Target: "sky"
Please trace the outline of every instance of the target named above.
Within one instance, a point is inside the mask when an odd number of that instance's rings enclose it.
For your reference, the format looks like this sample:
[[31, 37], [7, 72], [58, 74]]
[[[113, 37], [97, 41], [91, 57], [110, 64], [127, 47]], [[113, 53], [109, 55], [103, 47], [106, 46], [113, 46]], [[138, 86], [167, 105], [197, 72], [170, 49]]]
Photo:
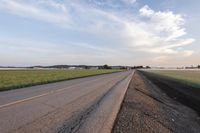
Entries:
[[200, 37], [200, 28], [199, 24], [200, 20], [200, 1], [198, 0], [111, 0], [0, 0], [0, 66], [21, 66], [44, 65], [67, 64], [75, 64], [98, 65], [106, 64], [111, 65], [132, 65], [169, 66], [185, 66], [196, 65], [200, 63], [200, 47], [199, 43]]

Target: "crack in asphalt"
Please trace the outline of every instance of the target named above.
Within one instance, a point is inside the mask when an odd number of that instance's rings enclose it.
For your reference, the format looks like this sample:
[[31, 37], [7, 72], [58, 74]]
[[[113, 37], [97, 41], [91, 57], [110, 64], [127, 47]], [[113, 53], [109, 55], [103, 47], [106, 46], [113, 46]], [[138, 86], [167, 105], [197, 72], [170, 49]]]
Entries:
[[[48, 131], [55, 132], [66, 132], [65, 128], [66, 129], [71, 133], [76, 132], [80, 129], [85, 120], [90, 116], [90, 114], [94, 112], [100, 105], [103, 99], [111, 94], [111, 91], [119, 85], [122, 81], [128, 77], [128, 75], [123, 75], [119, 76], [115, 76], [115, 78], [111, 80], [107, 80], [107, 83], [103, 85], [101, 84], [98, 85], [98, 88], [93, 89], [93, 90], [88, 93], [88, 91], [86, 94], [82, 95], [78, 98], [64, 105], [65, 107], [70, 104], [74, 105], [74, 103], [73, 102], [88, 99], [94, 94], [95, 94], [95, 97], [90, 100], [90, 103], [87, 104], [87, 106], [80, 108], [82, 109], [76, 112], [74, 111], [69, 119], [64, 119], [67, 117], [63, 117], [62, 122], [63, 123], [57, 123], [60, 124], [55, 126], [58, 126], [54, 129], [50, 128], [52, 127], [47, 127], [51, 130]], [[58, 118], [57, 116], [59, 115], [56, 115], [60, 113], [64, 115], [65, 115], [63, 110], [65, 109], [63, 108], [57, 107], [50, 104], [48, 103], [42, 102], [40, 103], [41, 105], [40, 106], [46, 105], [48, 107], [52, 108], [53, 110], [48, 111], [48, 112], [41, 116], [35, 119], [25, 123], [22, 125], [16, 128], [13, 128], [11, 132], [20, 132], [20, 131], [24, 132], [28, 129], [29, 131], [30, 126], [38, 126], [42, 128], [40, 130], [38, 127], [37, 132], [44, 132], [46, 131], [46, 127], [49, 122], [53, 124], [53, 120]], [[64, 123], [67, 122], [64, 126], [65, 127], [64, 130], [58, 130], [63, 128], [61, 127], [63, 126], [59, 127]], [[40, 123], [41, 123], [41, 125], [37, 124]], [[110, 84], [109, 85], [109, 86], [106, 85]], [[101, 89], [102, 87], [103, 89], [103, 90]], [[103, 88], [106, 87], [105, 89]], [[69, 131], [68, 129], [69, 127]]]
[[54, 109], [60, 108], [53, 105], [49, 104], [42, 102], [44, 103], [40, 103], [42, 104], [50, 107]]
[[98, 97], [91, 106], [84, 111], [78, 115], [75, 121], [71, 122], [71, 124], [69, 127], [68, 123], [63, 125], [58, 132], [61, 133], [67, 132], [70, 133], [74, 133], [78, 131], [81, 127], [84, 122], [90, 115], [91, 114], [96, 110], [104, 98], [110, 94], [116, 87], [117, 86], [124, 80], [128, 77], [127, 75], [122, 79], [120, 80], [110, 88], [99, 98]]
[[[54, 108], [54, 110], [49, 112], [46, 114], [45, 114], [39, 118], [36, 119], [21, 126], [13, 130], [14, 131], [15, 131], [19, 130], [28, 125], [30, 125], [34, 123], [35, 122], [36, 122], [42, 118], [44, 118], [57, 112], [57, 111], [63, 109], [59, 107], [57, 107], [57, 108], [48, 104], [44, 103], [41, 103], [41, 104]], [[90, 93], [87, 93], [74, 100], [67, 104], [65, 106], [70, 104], [88, 95], [94, 92], [98, 89], [100, 88], [98, 88], [94, 90], [89, 92]]]

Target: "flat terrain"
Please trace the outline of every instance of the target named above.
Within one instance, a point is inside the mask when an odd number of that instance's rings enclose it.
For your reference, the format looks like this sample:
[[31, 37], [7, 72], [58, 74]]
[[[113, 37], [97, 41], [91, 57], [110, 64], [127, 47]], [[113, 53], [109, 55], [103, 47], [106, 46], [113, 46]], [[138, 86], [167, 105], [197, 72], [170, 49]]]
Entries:
[[120, 71], [121, 70], [62, 70], [54, 69], [52, 70], [0, 70], [0, 91], [25, 87], [35, 85], [42, 84], [59, 81], [77, 78], [80, 77], [90, 76], [93, 75], [109, 73]]
[[113, 124], [120, 106], [133, 73], [132, 71], [125, 71], [127, 72], [122, 72], [88, 77], [53, 83], [43, 85], [39, 85], [26, 88], [0, 92], [0, 132], [2, 133], [13, 132], [22, 133], [26, 132], [30, 133], [47, 132], [64, 132], [71, 133], [75, 132], [88, 133], [109, 133], [112, 129]]
[[172, 132], [179, 133], [200, 133], [200, 118], [198, 114], [198, 110], [200, 105], [198, 100], [200, 96], [200, 89], [198, 89], [198, 92], [195, 92], [194, 88], [190, 86], [189, 87], [184, 84], [177, 82], [173, 80], [168, 80], [168, 78], [162, 78], [162, 76], [155, 76], [155, 74], [135, 72], [127, 91], [119, 113], [116, 120], [115, 125], [113, 129], [113, 133], [158, 133], [156, 132], [164, 133], [168, 133]]
[[[199, 79], [200, 75], [199, 70], [193, 70], [189, 71], [181, 70], [182, 71], [176, 70], [169, 71], [164, 70], [166, 71], [156, 71], [156, 73], [151, 71], [142, 71], [143, 74], [150, 80], [166, 93], [168, 96], [193, 109], [200, 114], [200, 88], [199, 83], [200, 77]], [[165, 76], [168, 75], [170, 76]], [[181, 77], [182, 74], [182, 79]]]
[[189, 85], [193, 87], [197, 87], [200, 88], [200, 70], [148, 70], [147, 72], [160, 76], [167, 78], [169, 78], [180, 82], [184, 84]]

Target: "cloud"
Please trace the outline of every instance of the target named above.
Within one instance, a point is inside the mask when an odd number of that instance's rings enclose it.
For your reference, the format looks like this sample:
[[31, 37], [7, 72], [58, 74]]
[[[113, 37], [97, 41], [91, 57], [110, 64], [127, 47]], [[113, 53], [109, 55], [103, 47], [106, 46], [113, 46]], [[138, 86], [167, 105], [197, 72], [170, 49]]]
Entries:
[[168, 38], [165, 39], [168, 40], [174, 39], [178, 37], [182, 36], [186, 34], [185, 29], [181, 26], [183, 26], [185, 21], [180, 14], [174, 14], [174, 13], [170, 11], [162, 12], [160, 11], [156, 12], [150, 8], [146, 5], [144, 7], [139, 10], [141, 16], [143, 16], [149, 19], [149, 20], [146, 21], [152, 25], [156, 26], [152, 29], [152, 26], [151, 26], [151, 30], [153, 30], [153, 31], [158, 34], [164, 33], [163, 34], [163, 36]]
[[137, 0], [121, 0], [127, 4], [134, 4], [136, 1]]
[[[129, 21], [125, 22], [126, 26], [124, 33], [125, 37], [129, 37], [125, 40], [129, 40], [129, 44], [137, 49], [147, 52], [155, 53], [160, 54], [175, 54], [183, 52], [178, 50], [176, 49], [192, 43], [196, 40], [192, 38], [188, 38], [184, 37], [186, 34], [184, 26], [184, 22], [185, 22], [184, 18], [179, 14], [174, 14], [173, 12], [169, 11], [165, 11], [163, 12], [159, 11], [157, 12], [153, 10], [146, 5], [140, 9], [139, 12], [139, 20], [137, 21]], [[188, 56], [191, 54], [187, 54]]]
[[[89, 0], [89, 3], [85, 3], [83, 2], [66, 0], [65, 2], [57, 2], [54, 0], [44, 1], [46, 0], [30, 0], [26, 1], [14, 0], [2, 0], [0, 4], [0, 9], [23, 17], [29, 18], [36, 19], [54, 24], [59, 26], [62, 28], [69, 28], [74, 30], [87, 32], [92, 34], [96, 34], [104, 38], [109, 38], [115, 43], [107, 45], [112, 45], [112, 47], [119, 47], [127, 49], [134, 54], [135, 51], [138, 51], [146, 53], [150, 53], [155, 55], [155, 60], [166, 60], [169, 56], [173, 57], [174, 55], [179, 56], [191, 56], [194, 51], [184, 48], [184, 46], [191, 44], [196, 40], [192, 38], [188, 38], [184, 25], [186, 21], [181, 14], [176, 14], [171, 11], [156, 11], [152, 9], [147, 5], [143, 6], [137, 13], [128, 12], [127, 11], [125, 15], [115, 8], [120, 6], [121, 1], [125, 7], [130, 6], [127, 4], [134, 4], [137, 0], [121, 0], [118, 2], [112, 0], [110, 1], [105, 1]], [[90, 3], [93, 3], [97, 6], [91, 6]], [[109, 7], [109, 10], [101, 7]], [[89, 46], [93, 48], [97, 46], [95, 46]]]
[[[65, 64], [94, 64], [98, 65], [107, 63], [107, 64], [111, 63], [110, 61], [112, 60], [112, 64], [115, 63], [113, 64], [119, 65], [119, 59], [123, 58], [121, 54], [113, 49], [105, 49], [101, 47], [94, 47], [92, 44], [79, 42], [67, 42], [58, 45], [57, 43], [26, 40], [22, 39], [22, 40], [14, 38], [1, 38], [0, 36], [0, 49], [7, 49], [3, 51], [1, 51], [1, 55], [0, 59], [1, 61], [1, 65], [33, 65], [40, 64], [44, 65]], [[118, 58], [113, 58], [113, 56], [117, 57]], [[80, 60], [80, 59], [84, 59], [85, 60]], [[24, 62], [22, 61], [27, 60]], [[90, 62], [93, 61], [92, 63]]]
[[165, 63], [169, 61], [170, 60], [168, 56], [160, 56], [153, 58], [153, 62], [158, 63]]
[[[36, 19], [52, 23], [59, 25], [64, 25], [66, 26], [70, 24], [70, 18], [68, 15], [68, 13], [65, 8], [64, 4], [60, 4], [51, 0], [47, 2], [48, 1], [40, 1], [30, 2], [32, 1], [26, 2], [22, 2], [18, 0], [2, 0], [0, 4], [0, 9], [3, 10], [10, 12], [10, 13], [18, 15], [23, 17]], [[50, 9], [52, 10], [49, 10]]]
[[137, 1], [135, 0], [89, 0], [89, 2], [94, 4], [98, 6], [110, 7], [115, 8], [124, 7], [128, 5], [128, 6], [132, 5]]
[[[178, 62], [184, 59], [185, 57], [185, 59], [192, 56], [194, 53], [194, 51], [188, 50], [183, 50], [185, 51], [181, 51], [177, 53], [173, 54], [173, 56], [163, 55], [162, 55], [152, 58], [152, 62], [155, 63], [159, 64], [168, 65], [170, 64], [171, 65], [173, 64], [174, 65], [178, 64]], [[194, 56], [193, 57], [194, 59]], [[185, 60], [184, 61], [185, 63]]]

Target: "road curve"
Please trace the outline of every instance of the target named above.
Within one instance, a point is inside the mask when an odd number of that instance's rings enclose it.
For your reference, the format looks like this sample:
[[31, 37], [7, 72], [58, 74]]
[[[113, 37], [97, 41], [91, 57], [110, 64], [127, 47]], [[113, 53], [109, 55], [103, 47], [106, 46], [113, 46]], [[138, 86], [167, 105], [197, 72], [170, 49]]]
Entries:
[[102, 133], [110, 132], [111, 130], [116, 116], [131, 78], [133, 74], [133, 71], [122, 72], [95, 76], [94, 76], [49, 84], [30, 87], [14, 90], [4, 92], [0, 92], [0, 129], [1, 133], [13, 132], [20, 133], [27, 132], [32, 133], [45, 132], [68, 132], [95, 133]]

